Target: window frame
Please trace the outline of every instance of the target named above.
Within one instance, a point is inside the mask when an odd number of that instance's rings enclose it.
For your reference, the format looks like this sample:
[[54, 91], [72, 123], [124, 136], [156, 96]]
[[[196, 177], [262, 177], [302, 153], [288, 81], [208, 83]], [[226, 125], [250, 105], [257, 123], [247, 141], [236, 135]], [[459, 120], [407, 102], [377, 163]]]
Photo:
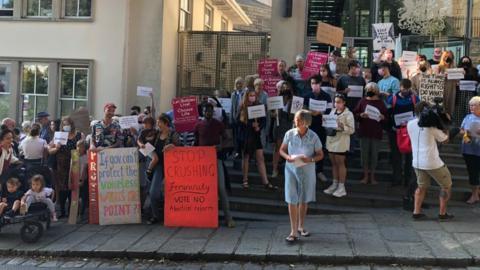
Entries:
[[[90, 16], [67, 16], [66, 13], [66, 1], [68, 0], [61, 0], [61, 4], [60, 11], [61, 9], [60, 19], [63, 20], [74, 20], [72, 21], [78, 20], [82, 21], [82, 20], [86, 21], [94, 19], [93, 18], [94, 4], [94, 0], [89, 0], [90, 2]], [[77, 14], [79, 14], [80, 8], [79, 8], [81, 0], [76, 0], [77, 2]]]
[[50, 0], [51, 2], [51, 16], [41, 16], [39, 15], [42, 1], [49, 1], [47, 0], [36, 0], [34, 1], [38, 1], [38, 7], [37, 14], [35, 15], [28, 15], [28, 2], [34, 0], [22, 0], [22, 18], [31, 19], [50, 20], [54, 18], [55, 10], [55, 0]]
[[[62, 101], [73, 101], [75, 107], [77, 101], [85, 102], [88, 108], [90, 96], [90, 88], [91, 68], [87, 65], [78, 64], [59, 63], [58, 86], [58, 102], [57, 115], [61, 116], [62, 108]], [[87, 70], [87, 76], [86, 97], [84, 98], [75, 98], [75, 70]], [[71, 98], [62, 97], [62, 71], [65, 69], [74, 69], [73, 82], [73, 90]]]
[[[221, 19], [221, 31], [226, 31], [224, 32], [228, 31], [229, 24], [227, 19], [226, 18], [222, 16]], [[224, 27], [225, 25], [225, 29]]]
[[[193, 1], [191, 0], [186, 0], [188, 4], [188, 8], [191, 10], [186, 10], [182, 8], [182, 0], [179, 0], [179, 23], [178, 28], [179, 32], [186, 31], [191, 31], [192, 29], [193, 21], [192, 17], [193, 11]], [[181, 24], [182, 20], [181, 19], [181, 15], [182, 13], [186, 14], [185, 29], [181, 29]]]
[[95, 8], [96, 0], [86, 0], [90, 2], [90, 16], [81, 16], [77, 17], [73, 16], [66, 16], [65, 8], [66, 4], [66, 0], [52, 0], [52, 14], [50, 17], [46, 16], [27, 16], [28, 6], [28, 0], [13, 0], [13, 16], [0, 16], [0, 21], [31, 21], [54, 22], [94, 22]]
[[7, 18], [5, 19], [12, 18], [14, 16], [15, 2], [14, 0], [11, 0], [12, 4], [12, 8], [5, 8], [3, 7], [4, 3], [4, 1], [7, 1], [5, 0], [0, 0], [0, 1], [2, 4], [0, 6], [0, 11], [11, 11], [12, 13], [13, 14], [8, 16], [4, 15], [0, 16], [0, 18]]
[[[214, 31], [214, 12], [213, 7], [206, 3], [205, 2], [204, 11], [204, 16], [203, 20], [204, 28], [205, 31]], [[210, 25], [207, 24], [206, 19], [207, 14], [207, 10], [210, 10], [211, 14], [210, 15]]]
[[[10, 73], [6, 74], [6, 81], [8, 84], [6, 85], [5, 92], [0, 92], [0, 97], [6, 96], [9, 101], [7, 110], [11, 112], [12, 110], [12, 105], [10, 101], [11, 101], [12, 91], [11, 89], [12, 87], [11, 79], [12, 75], [12, 64], [9, 62], [4, 61], [0, 61], [0, 65], [2, 66], [6, 66], [7, 68], [5, 69], [10, 71], [8, 72]], [[12, 115], [5, 115], [5, 117], [9, 117]]]

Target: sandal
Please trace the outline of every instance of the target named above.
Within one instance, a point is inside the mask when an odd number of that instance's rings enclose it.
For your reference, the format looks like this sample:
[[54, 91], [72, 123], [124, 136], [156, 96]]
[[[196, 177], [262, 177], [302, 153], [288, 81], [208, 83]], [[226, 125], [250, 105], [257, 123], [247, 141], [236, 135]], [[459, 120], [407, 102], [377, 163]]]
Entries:
[[310, 233], [304, 229], [299, 230], [301, 229], [298, 230], [298, 231], [302, 237], [309, 237], [310, 235]]
[[275, 186], [269, 182], [268, 183], [264, 185], [265, 189], [270, 190], [278, 190], [278, 186]]
[[250, 188], [248, 182], [248, 180], [244, 180], [242, 184], [243, 190], [248, 190]]
[[290, 235], [284, 239], [288, 242], [287, 243], [291, 244], [295, 243], [298, 239], [298, 237], [297, 236]]

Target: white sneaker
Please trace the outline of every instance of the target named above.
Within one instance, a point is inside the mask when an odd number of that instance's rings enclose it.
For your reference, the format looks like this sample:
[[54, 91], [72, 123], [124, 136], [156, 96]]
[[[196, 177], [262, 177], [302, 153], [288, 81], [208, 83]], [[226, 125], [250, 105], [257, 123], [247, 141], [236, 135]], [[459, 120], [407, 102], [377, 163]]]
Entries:
[[339, 185], [337, 184], [339, 183], [335, 182], [331, 184], [328, 188], [324, 190], [324, 193], [330, 195], [334, 193], [337, 189]]
[[344, 185], [339, 185], [335, 192], [332, 195], [338, 198], [339, 198], [343, 197], [347, 195], [346, 190]]
[[328, 181], [326, 176], [321, 172], [320, 172], [318, 173], [317, 174], [317, 178], [319, 178], [322, 182], [326, 182]]

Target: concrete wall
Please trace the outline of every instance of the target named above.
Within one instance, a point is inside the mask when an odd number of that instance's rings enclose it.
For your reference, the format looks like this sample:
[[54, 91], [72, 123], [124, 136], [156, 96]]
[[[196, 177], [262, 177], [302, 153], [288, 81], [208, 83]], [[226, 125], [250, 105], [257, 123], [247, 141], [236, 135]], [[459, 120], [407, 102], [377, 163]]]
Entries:
[[93, 114], [97, 117], [102, 114], [104, 103], [108, 101], [118, 104], [119, 110], [123, 110], [125, 94], [122, 82], [124, 53], [125, 49], [126, 24], [128, 0], [103, 0], [94, 2], [94, 22], [49, 22], [27, 21], [0, 21], [2, 37], [2, 43], [0, 53], [0, 57], [52, 58], [67, 59], [94, 59], [94, 68], [92, 94], [92, 102]]
[[228, 20], [228, 31], [232, 31], [233, 27], [233, 22], [219, 10], [213, 5], [211, 1], [207, 0], [195, 0], [191, 2], [193, 2], [192, 25], [192, 31], [204, 31], [204, 21], [205, 5], [207, 4], [214, 9], [213, 13], [214, 17], [213, 22], [213, 31], [221, 31], [221, 20], [222, 16]]
[[272, 23], [271, 40], [270, 47], [271, 45], [271, 57], [275, 58], [284, 59], [290, 65], [294, 63], [295, 57], [298, 53], [304, 53], [305, 48], [306, 26], [306, 19], [307, 15], [306, 10], [307, 4], [307, 0], [295, 0], [293, 3], [292, 17], [288, 18], [283, 18], [283, 1], [272, 1]]

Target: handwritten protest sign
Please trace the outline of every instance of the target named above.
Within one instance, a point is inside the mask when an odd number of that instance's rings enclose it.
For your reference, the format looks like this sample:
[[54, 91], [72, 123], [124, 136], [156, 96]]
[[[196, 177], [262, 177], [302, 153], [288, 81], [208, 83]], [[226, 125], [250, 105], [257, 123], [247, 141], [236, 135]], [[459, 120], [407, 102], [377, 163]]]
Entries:
[[327, 128], [331, 128], [336, 129], [338, 128], [337, 117], [335, 114], [327, 114], [329, 115], [324, 115], [322, 116], [323, 120], [323, 127]]
[[87, 108], [83, 107], [79, 107], [79, 108], [70, 114], [70, 117], [74, 123], [77, 130], [87, 135], [91, 133], [90, 122], [89, 112]]
[[172, 100], [172, 104], [174, 116], [174, 122], [175, 128], [177, 132], [188, 132], [193, 131], [198, 120], [199, 114], [198, 112], [197, 99], [195, 96], [185, 97], [175, 98]]
[[122, 129], [128, 129], [133, 127], [134, 128], [138, 128], [138, 117], [137, 115], [133, 115], [131, 116], [127, 116], [119, 117], [119, 123]]
[[303, 70], [302, 71], [302, 79], [306, 80], [312, 76], [312, 75], [319, 74], [320, 68], [320, 66], [327, 63], [328, 59], [328, 55], [327, 53], [310, 51], [307, 55]]
[[268, 96], [276, 96], [277, 94], [276, 84], [281, 80], [280, 73], [279, 75], [277, 67], [278, 63], [278, 59], [263, 59], [258, 61], [258, 72], [259, 76], [264, 82], [264, 91], [267, 92]]
[[284, 107], [283, 101], [283, 97], [281, 96], [276, 96], [274, 97], [269, 97], [267, 100], [267, 104], [268, 110], [272, 110], [281, 109]]
[[54, 144], [66, 145], [67, 144], [68, 136], [69, 133], [67, 132], [55, 132], [54, 135]]
[[218, 181], [217, 176], [217, 155], [215, 147], [177, 147], [166, 152], [164, 156], [165, 160], [165, 201], [164, 214], [165, 226], [174, 227], [191, 227], [214, 228], [218, 227], [218, 198], [217, 185]]
[[333, 26], [329, 24], [318, 21], [316, 36], [317, 41], [321, 43], [332, 45], [332, 46], [340, 48], [342, 45], [344, 37], [344, 30], [341, 28]]
[[231, 103], [231, 98], [218, 98], [218, 100], [220, 103], [223, 109], [227, 114], [231, 113], [231, 107], [232, 101]]
[[142, 96], [149, 97], [153, 92], [153, 88], [149, 87], [141, 86], [137, 86], [137, 96]]
[[325, 112], [327, 108], [327, 101], [323, 100], [315, 100], [311, 98], [309, 100], [309, 110], [319, 112]]
[[376, 50], [380, 50], [383, 48], [391, 49], [395, 49], [395, 41], [393, 23], [381, 23], [377, 24], [373, 24], [372, 26], [373, 40], [373, 49]]
[[426, 101], [434, 105], [433, 101], [435, 97], [443, 97], [443, 95], [445, 84], [445, 77], [443, 76], [427, 75], [423, 75], [420, 81], [419, 92], [419, 96], [421, 100]]
[[304, 102], [304, 98], [296, 96], [293, 96], [291, 108], [291, 113], [294, 114], [298, 111], [302, 109], [303, 107]]
[[250, 106], [247, 108], [248, 112], [248, 119], [252, 119], [264, 117], [266, 116], [265, 106], [263, 105], [258, 105], [254, 106]]
[[363, 86], [359, 85], [349, 85], [348, 87], [350, 90], [347, 95], [348, 97], [352, 97], [359, 98], [363, 97]]
[[465, 74], [464, 73], [464, 69], [462, 68], [453, 68], [451, 69], [447, 69], [446, 71], [447, 75], [447, 79], [449, 80], [464, 79]]
[[342, 74], [347, 74], [349, 70], [348, 69], [348, 64], [350, 60], [346, 58], [342, 58], [340, 57], [336, 59], [336, 73], [341, 75]]
[[90, 206], [90, 222], [94, 224], [106, 225], [117, 224], [128, 224], [141, 223], [141, 211], [140, 202], [138, 158], [137, 148], [116, 148], [114, 149], [107, 149], [97, 153], [89, 152]]
[[466, 80], [461, 80], [459, 83], [459, 90], [464, 91], [476, 91], [476, 88], [478, 83], [476, 81]]

